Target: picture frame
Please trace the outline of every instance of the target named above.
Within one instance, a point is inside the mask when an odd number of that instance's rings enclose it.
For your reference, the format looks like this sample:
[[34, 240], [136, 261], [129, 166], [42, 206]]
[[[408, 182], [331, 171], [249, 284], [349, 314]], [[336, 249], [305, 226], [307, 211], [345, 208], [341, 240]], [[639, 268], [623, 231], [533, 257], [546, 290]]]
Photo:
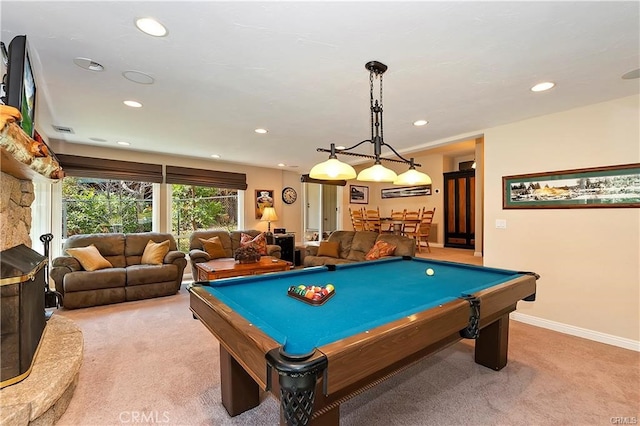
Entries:
[[526, 174], [519, 175], [503, 176], [502, 180], [503, 192], [503, 209], [578, 208], [640, 208], [640, 163], [629, 164]]
[[350, 185], [350, 189], [349, 204], [368, 204], [369, 194], [369, 190], [368, 186]]
[[274, 190], [269, 190], [259, 189], [255, 191], [255, 219], [262, 219], [263, 212], [265, 207], [274, 207]]
[[407, 187], [397, 187], [381, 189], [381, 198], [384, 199], [406, 197], [423, 196], [427, 196], [432, 194], [431, 190], [433, 185], [428, 184], [427, 185], [423, 185]]

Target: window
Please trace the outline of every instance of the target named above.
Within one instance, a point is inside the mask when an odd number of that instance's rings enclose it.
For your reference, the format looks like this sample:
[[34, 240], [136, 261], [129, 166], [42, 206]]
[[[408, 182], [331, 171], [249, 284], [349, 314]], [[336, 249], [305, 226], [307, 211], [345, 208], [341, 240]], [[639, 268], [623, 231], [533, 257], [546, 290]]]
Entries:
[[223, 189], [204, 186], [173, 184], [171, 188], [172, 196], [172, 233], [178, 244], [178, 249], [184, 252], [189, 252], [189, 239], [192, 232], [198, 230], [213, 229], [236, 230], [238, 225], [238, 189]]
[[149, 182], [143, 182], [75, 177], [66, 177], [62, 182], [62, 234], [63, 239], [76, 234], [83, 234], [113, 232], [122, 232], [127, 233], [152, 231], [153, 184]]

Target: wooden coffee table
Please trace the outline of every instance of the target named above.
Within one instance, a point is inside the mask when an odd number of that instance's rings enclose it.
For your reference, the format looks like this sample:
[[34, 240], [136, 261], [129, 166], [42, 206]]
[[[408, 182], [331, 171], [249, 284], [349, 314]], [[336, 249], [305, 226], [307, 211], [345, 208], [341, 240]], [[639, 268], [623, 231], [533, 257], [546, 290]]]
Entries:
[[259, 262], [245, 264], [241, 264], [232, 258], [225, 258], [210, 260], [210, 261], [196, 264], [197, 274], [197, 281], [208, 281], [217, 279], [234, 277], [260, 274], [269, 272], [288, 271], [291, 267], [291, 263], [271, 256], [262, 256]]

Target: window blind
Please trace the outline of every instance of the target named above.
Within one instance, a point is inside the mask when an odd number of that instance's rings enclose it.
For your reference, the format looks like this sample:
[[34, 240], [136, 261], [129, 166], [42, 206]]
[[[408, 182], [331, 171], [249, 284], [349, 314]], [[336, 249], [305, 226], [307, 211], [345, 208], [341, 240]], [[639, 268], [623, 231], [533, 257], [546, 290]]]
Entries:
[[104, 159], [63, 154], [56, 154], [57, 157], [66, 175], [80, 177], [144, 182], [163, 183], [162, 166], [163, 165]]
[[246, 174], [220, 171], [171, 166], [166, 165], [166, 183], [171, 184], [177, 184], [203, 186], [210, 186], [210, 187], [246, 190], [248, 186], [246, 182]]

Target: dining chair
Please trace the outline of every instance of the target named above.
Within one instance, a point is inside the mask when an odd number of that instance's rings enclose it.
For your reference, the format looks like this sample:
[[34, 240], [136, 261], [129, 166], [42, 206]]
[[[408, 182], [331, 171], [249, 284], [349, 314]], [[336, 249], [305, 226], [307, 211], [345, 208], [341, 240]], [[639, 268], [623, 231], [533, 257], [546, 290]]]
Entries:
[[426, 245], [428, 252], [430, 252], [429, 239], [430, 232], [432, 223], [436, 208], [435, 207], [431, 210], [426, 210], [426, 208], [423, 210], [421, 220], [415, 232], [414, 232], [407, 236], [415, 239], [417, 244], [418, 252], [421, 252], [421, 242], [424, 241]]
[[380, 233], [381, 229], [381, 220], [378, 206], [376, 208], [374, 211], [373, 209], [365, 210], [364, 214], [365, 224], [365, 229], [371, 231]]
[[350, 207], [349, 210], [352, 224], [354, 231], [364, 231], [366, 227], [366, 226], [362, 209], [360, 208], [356, 210], [352, 210]]
[[401, 230], [402, 235], [408, 236], [410, 234], [417, 232], [418, 226], [421, 219], [422, 209], [418, 209], [417, 211], [406, 211], [402, 227], [402, 232]]
[[396, 211], [392, 210], [390, 216], [387, 221], [381, 220], [381, 233], [391, 233], [395, 234], [401, 232], [403, 223], [405, 217], [406, 209], [401, 210], [403, 211]]

